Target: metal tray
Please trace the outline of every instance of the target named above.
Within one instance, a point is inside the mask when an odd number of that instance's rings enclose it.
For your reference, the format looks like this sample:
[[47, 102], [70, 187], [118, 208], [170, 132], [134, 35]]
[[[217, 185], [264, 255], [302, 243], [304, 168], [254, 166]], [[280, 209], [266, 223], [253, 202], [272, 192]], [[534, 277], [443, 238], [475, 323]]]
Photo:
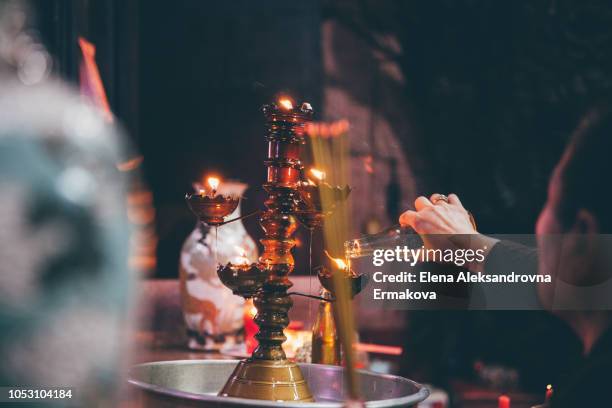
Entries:
[[[237, 364], [239, 360], [178, 360], [154, 362], [137, 365], [131, 369], [128, 382], [137, 389], [137, 400], [143, 407], [251, 407], [338, 408], [343, 406], [344, 394], [344, 371], [341, 367], [315, 364], [299, 364], [317, 402], [311, 403], [295, 403], [223, 397], [216, 396]], [[396, 376], [385, 375], [359, 370], [360, 383], [367, 408], [390, 407], [412, 407], [429, 396], [427, 388], [408, 379]]]

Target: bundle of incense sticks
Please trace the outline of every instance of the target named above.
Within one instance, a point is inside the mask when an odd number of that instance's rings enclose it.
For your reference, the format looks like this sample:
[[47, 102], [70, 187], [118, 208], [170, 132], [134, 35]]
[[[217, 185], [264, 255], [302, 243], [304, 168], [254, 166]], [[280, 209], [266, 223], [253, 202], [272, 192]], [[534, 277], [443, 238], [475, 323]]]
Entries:
[[[343, 350], [346, 370], [346, 382], [348, 399], [347, 406], [362, 406], [359, 390], [359, 380], [355, 367], [355, 321], [350, 289], [347, 279], [343, 279], [342, 270], [332, 274], [335, 291], [336, 301], [334, 307], [339, 340]], [[333, 185], [348, 185], [349, 167], [349, 145], [347, 135], [348, 123], [343, 121], [343, 126], [337, 126], [333, 129], [342, 129], [332, 137], [324, 138], [317, 134], [310, 134], [310, 139], [315, 167], [325, 172], [327, 180]], [[333, 215], [327, 218], [323, 226], [324, 235], [328, 252], [336, 256], [344, 253], [344, 243], [350, 234], [350, 210], [348, 201], [340, 203], [326, 191], [322, 190], [321, 196], [323, 211], [333, 211]]]

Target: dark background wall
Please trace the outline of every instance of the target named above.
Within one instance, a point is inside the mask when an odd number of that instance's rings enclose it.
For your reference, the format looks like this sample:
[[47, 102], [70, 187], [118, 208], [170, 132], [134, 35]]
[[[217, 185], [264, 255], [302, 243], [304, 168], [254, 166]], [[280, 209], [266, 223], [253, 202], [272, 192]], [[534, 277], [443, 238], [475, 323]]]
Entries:
[[[139, 1], [33, 0], [43, 37], [56, 57], [58, 73], [74, 81], [76, 77], [76, 47], [72, 41], [80, 32], [97, 45], [97, 60], [112, 107], [144, 156], [144, 175], [153, 192], [157, 214], [159, 276], [175, 276], [178, 247], [193, 224], [181, 197], [206, 170], [216, 170], [229, 178], [239, 178], [253, 186], [260, 184], [263, 174], [262, 118], [258, 108], [282, 90], [310, 102], [322, 112], [321, 22], [332, 19], [358, 34], [368, 46], [395, 59], [406, 79], [401, 95], [414, 132], [403, 135], [402, 143], [422, 193], [457, 192], [476, 217], [481, 231], [500, 233], [530, 232], [545, 198], [547, 178], [569, 134], [583, 112], [610, 89], [612, 17], [605, 2], [540, 1], [492, 2], [475, 0], [423, 2], [397, 1], [335, 1], [291, 2], [272, 0], [261, 2]], [[388, 48], [379, 38], [392, 35], [400, 45], [400, 52]], [[375, 105], [371, 107], [394, 122], [395, 113]], [[357, 82], [352, 87], [356, 101], [364, 93]], [[339, 54], [345, 52], [340, 44], [334, 44]], [[251, 190], [252, 203], [259, 197]]]
[[[285, 92], [301, 100], [309, 101], [319, 110], [321, 105], [320, 12], [317, 2], [268, 1], [264, 3], [243, 0], [226, 2], [209, 2], [193, 1], [175, 2], [171, 8], [166, 3], [158, 2], [141, 6], [141, 128], [140, 145], [145, 158], [145, 175], [155, 195], [160, 243], [158, 255], [159, 276], [176, 276], [180, 246], [195, 223], [183, 200], [185, 192], [191, 191], [191, 182], [198, 180], [207, 172], [215, 171], [227, 178], [239, 179], [252, 187], [247, 193], [243, 211], [262, 207], [263, 195], [260, 187], [265, 177], [263, 162], [266, 152], [261, 106], [271, 101], [278, 93]], [[255, 219], [246, 221], [248, 229], [256, 236], [261, 235]]]
[[78, 83], [80, 52], [77, 39], [81, 35], [96, 46], [96, 60], [109, 102], [114, 113], [120, 120], [132, 139], [137, 141], [140, 133], [139, 128], [140, 113], [139, 98], [139, 39], [139, 3], [135, 0], [105, 0], [101, 1], [87, 0], [31, 0], [26, 2], [30, 7], [33, 22], [53, 58], [55, 73], [74, 84]]

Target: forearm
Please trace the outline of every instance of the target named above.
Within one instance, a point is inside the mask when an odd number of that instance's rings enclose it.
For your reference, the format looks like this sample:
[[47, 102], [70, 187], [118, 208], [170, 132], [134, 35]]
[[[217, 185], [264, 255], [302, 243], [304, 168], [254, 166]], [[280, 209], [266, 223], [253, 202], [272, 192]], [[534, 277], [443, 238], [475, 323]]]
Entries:
[[473, 272], [477, 272], [479, 271], [484, 272], [486, 262], [494, 246], [501, 241], [497, 239], [483, 234], [471, 234], [469, 235], [465, 244], [465, 249], [470, 249], [474, 251], [478, 250], [482, 250], [484, 255], [485, 261], [483, 262], [472, 262], [467, 265], [467, 269]]
[[494, 240], [496, 241], [489, 249], [484, 262], [480, 264], [480, 270], [488, 274], [501, 273], [508, 273], [513, 271], [525, 274], [534, 274], [538, 273], [538, 258], [537, 249], [516, 242], [505, 240]]

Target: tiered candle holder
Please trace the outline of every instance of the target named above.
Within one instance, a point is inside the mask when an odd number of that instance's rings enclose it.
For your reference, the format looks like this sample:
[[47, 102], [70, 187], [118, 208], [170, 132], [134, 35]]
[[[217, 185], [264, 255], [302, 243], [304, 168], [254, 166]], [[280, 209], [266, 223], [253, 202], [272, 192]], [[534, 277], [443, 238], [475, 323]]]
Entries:
[[[269, 195], [264, 203], [266, 207], [260, 218], [260, 224], [264, 232], [264, 238], [260, 240], [264, 248], [257, 264], [232, 264], [220, 265], [217, 272], [221, 282], [237, 295], [253, 299], [257, 312], [254, 320], [259, 325], [259, 331], [255, 337], [260, 342], [249, 358], [240, 362], [219, 394], [223, 396], [280, 401], [307, 402], [313, 401], [312, 395], [298, 366], [287, 359], [281, 344], [286, 340], [284, 332], [289, 323], [288, 312], [293, 303], [288, 292], [293, 283], [287, 278], [294, 268], [294, 260], [291, 251], [295, 244], [293, 236], [298, 226], [298, 219], [311, 231], [322, 224], [324, 217], [331, 213], [338, 202], [346, 199], [350, 192], [350, 187], [333, 187], [321, 178], [315, 182], [304, 178], [300, 155], [301, 146], [304, 142], [304, 126], [311, 119], [313, 111], [307, 102], [295, 108], [289, 99], [281, 99], [279, 103], [264, 106], [263, 110], [267, 123], [268, 158], [265, 162], [267, 169], [267, 179], [263, 187]], [[188, 194], [186, 199], [190, 208], [202, 222], [215, 227], [232, 221], [223, 221], [238, 206], [239, 198], [217, 195], [214, 187], [210, 193]], [[322, 199], [332, 199], [332, 204], [326, 213], [323, 209]]]
[[281, 99], [279, 103], [264, 106], [263, 110], [267, 123], [268, 158], [265, 162], [267, 169], [267, 181], [263, 186], [268, 194], [265, 204], [266, 208], [259, 219], [265, 237], [260, 241], [264, 248], [258, 264], [237, 266], [230, 264], [219, 268], [218, 273], [223, 283], [235, 293], [246, 298], [251, 296], [258, 311], [255, 320], [260, 329], [256, 337], [259, 343], [251, 357], [240, 362], [219, 394], [225, 396], [279, 401], [310, 402], [314, 399], [298, 365], [287, 359], [281, 345], [286, 339], [283, 331], [289, 324], [288, 312], [293, 303], [287, 291], [293, 285], [287, 277], [294, 270], [294, 261], [291, 251], [295, 244], [293, 236], [298, 226], [296, 211], [303, 205], [299, 192], [302, 168], [299, 155], [301, 146], [304, 142], [304, 124], [311, 119], [313, 111], [307, 102], [295, 108], [289, 99]]

